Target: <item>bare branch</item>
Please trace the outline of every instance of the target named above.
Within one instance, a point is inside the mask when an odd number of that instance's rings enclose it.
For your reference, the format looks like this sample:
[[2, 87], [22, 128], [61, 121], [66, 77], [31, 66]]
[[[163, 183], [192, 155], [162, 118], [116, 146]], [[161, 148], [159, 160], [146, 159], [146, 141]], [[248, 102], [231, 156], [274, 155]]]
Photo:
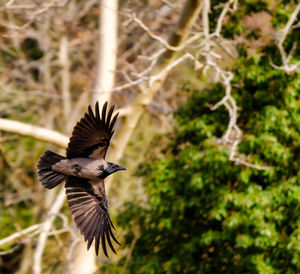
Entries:
[[42, 224], [41, 228], [41, 232], [39, 236], [33, 259], [33, 270], [34, 274], [40, 274], [41, 272], [42, 255], [45, 247], [47, 238], [53, 222], [56, 216], [62, 207], [65, 200], [65, 189], [62, 187], [59, 192], [55, 201], [52, 205], [48, 213], [48, 216], [46, 221]]
[[[204, 0], [204, 2], [202, 23], [204, 31], [205, 40], [203, 43], [203, 50], [201, 54], [205, 57], [205, 62], [204, 75], [208, 70], [208, 68], [213, 68], [215, 72], [214, 78], [215, 82], [221, 82], [225, 88], [225, 96], [218, 102], [210, 108], [213, 111], [222, 105], [225, 107], [229, 115], [229, 121], [227, 129], [225, 133], [220, 141], [229, 145], [229, 160], [239, 164], [254, 168], [264, 170], [269, 169], [272, 167], [255, 165], [243, 160], [236, 156], [237, 154], [238, 146], [242, 138], [242, 130], [237, 126], [238, 108], [236, 102], [231, 94], [232, 87], [231, 82], [234, 76], [232, 72], [224, 71], [216, 61], [221, 59], [221, 56], [213, 51], [212, 47], [216, 45], [212, 38], [215, 37], [221, 38], [220, 35], [224, 19], [228, 12], [236, 10], [237, 6], [237, 0], [230, 0], [226, 2], [217, 22], [217, 26], [215, 32], [209, 34], [209, 22], [210, 0]], [[230, 8], [232, 4], [234, 8]]]
[[14, 241], [19, 238], [24, 237], [24, 236], [33, 232], [40, 229], [41, 225], [42, 224], [36, 224], [17, 232], [7, 237], [0, 240], [0, 246], [2, 246], [6, 244], [8, 244]]
[[295, 42], [288, 56], [285, 50], [283, 44], [288, 34], [293, 27], [293, 24], [297, 18], [298, 15], [300, 11], [300, 4], [299, 2], [295, 9], [292, 13], [287, 23], [284, 28], [278, 31], [277, 44], [281, 57], [282, 62], [283, 66], [278, 66], [274, 64], [270, 58], [269, 59], [270, 65], [274, 68], [285, 71], [285, 72], [289, 74], [294, 72], [297, 71], [300, 66], [300, 63], [292, 64], [290, 64], [290, 60], [294, 51], [296, 47], [296, 43]]
[[238, 148], [239, 143], [241, 142], [242, 133], [241, 129], [237, 126], [237, 119], [238, 109], [235, 101], [231, 94], [231, 81], [233, 77], [233, 74], [229, 72], [225, 72], [220, 69], [221, 75], [221, 82], [225, 87], [226, 90], [225, 95], [220, 101], [210, 108], [212, 111], [216, 110], [219, 106], [223, 105], [227, 110], [229, 114], [229, 120], [228, 127], [225, 133], [222, 138], [222, 142], [229, 144], [230, 148], [229, 154], [230, 152], [229, 160], [239, 164], [254, 168], [261, 170], [267, 170], [273, 168], [269, 166], [261, 166], [253, 164], [241, 159], [236, 156]]
[[14, 2], [16, 0], [10, 0], [4, 5], [7, 7], [11, 6]]
[[[0, 246], [2, 246], [10, 243], [13, 242], [18, 239], [26, 236], [28, 237], [32, 237], [40, 233], [43, 225], [43, 223], [39, 223], [41, 224], [36, 224], [31, 226], [27, 228], [17, 232], [7, 237], [0, 240]], [[69, 227], [64, 225], [64, 228], [57, 230], [53, 230], [48, 233], [49, 236], [54, 235], [56, 235], [67, 232], [70, 232], [70, 228]], [[6, 254], [1, 254], [0, 252], [0, 255], [4, 255]]]
[[209, 33], [209, 20], [210, 4], [210, 0], [205, 0], [203, 1], [202, 18], [203, 30], [205, 39], [208, 39]]
[[183, 50], [186, 46], [186, 45], [191, 43], [200, 37], [203, 34], [198, 34], [194, 35], [189, 39], [187, 39], [184, 43], [179, 46], [175, 46], [177, 47], [171, 45], [165, 40], [158, 35], [154, 34], [152, 30], [150, 30], [139, 18], [138, 19], [134, 13], [129, 15], [128, 14], [124, 14], [130, 18], [130, 21], [132, 21], [138, 24], [149, 36], [150, 37], [155, 40], [162, 44], [166, 49], [174, 51], [179, 51]]
[[[213, 35], [220, 36], [220, 33], [222, 28], [223, 22], [225, 17], [228, 12], [229, 11], [233, 12], [234, 11], [237, 9], [237, 4], [238, 0], [229, 0], [229, 1], [225, 3], [224, 7], [218, 19], [216, 29]], [[233, 7], [231, 10], [230, 7], [233, 3]]]
[[[1, 24], [9, 28], [14, 29], [21, 30], [27, 27], [40, 15], [45, 13], [52, 8], [56, 7], [56, 6], [60, 7], [64, 6], [67, 2], [67, 0], [60, 1], [58, 0], [51, 0], [53, 1], [48, 2], [50, 1], [44, 2], [47, 4], [42, 5], [42, 7], [38, 9], [34, 12], [30, 12], [28, 15], [29, 19], [26, 23], [20, 26], [10, 24], [6, 24], [2, 21]], [[25, 10], [29, 10], [40, 7], [41, 6], [29, 5], [12, 5], [14, 1], [9, 1], [5, 6], [6, 9], [14, 9]]]
[[4, 251], [0, 251], [0, 256], [1, 256], [13, 253], [17, 248], [18, 250], [18, 247], [20, 246], [16, 245], [14, 247], [8, 250]]
[[63, 35], [60, 42], [60, 50], [59, 54], [60, 64], [62, 68], [61, 78], [62, 80], [62, 92], [63, 106], [63, 110], [65, 122], [67, 122], [71, 112], [71, 105], [70, 84], [70, 66], [68, 58], [68, 40], [66, 35]]
[[285, 27], [281, 30], [280, 29], [278, 42], [281, 46], [282, 45], [291, 29], [294, 22], [297, 18], [298, 14], [300, 11], [300, 3], [298, 3], [298, 4], [293, 12], [290, 17]]
[[148, 81], [149, 86], [153, 85], [155, 81], [157, 81], [165, 74], [170, 72], [173, 68], [177, 66], [182, 62], [187, 59], [194, 61], [195, 66], [197, 69], [202, 67], [203, 66], [193, 55], [189, 53], [185, 53], [184, 55], [178, 58], [171, 63], [167, 66], [159, 73], [153, 76], [149, 77], [149, 83]]
[[164, 47], [170, 50], [177, 51], [181, 50], [183, 48], [181, 47], [174, 47], [168, 44], [168, 42], [163, 39], [159, 36], [153, 33], [141, 20], [137, 18], [135, 14], [133, 12], [130, 17], [131, 21], [132, 21], [138, 24], [152, 39], [156, 40], [161, 43]]
[[[148, 83], [142, 83], [139, 87], [139, 91], [126, 108], [126, 115], [122, 117], [122, 121], [111, 145], [111, 149], [108, 156], [112, 160], [118, 162], [121, 157], [130, 138], [146, 106], [149, 105], [155, 95], [162, 85], [167, 76], [169, 71], [168, 67], [176, 60], [177, 51], [166, 49], [159, 57], [155, 63], [152, 70], [149, 75], [149, 79], [153, 80]], [[169, 45], [174, 48], [179, 48], [186, 40], [190, 30], [191, 29], [201, 10], [201, 6], [202, 0], [187, 0], [181, 14], [176, 28], [170, 35], [168, 42]], [[116, 144], [118, 144], [116, 148]]]
[[5, 4], [5, 8], [8, 9], [19, 9], [24, 10], [29, 9], [33, 9], [37, 8], [37, 6], [33, 4], [21, 5], [13, 5], [9, 3], [9, 2], [13, 2], [11, 1], [10, 1], [7, 3]]
[[65, 148], [67, 146], [69, 139], [68, 137], [64, 135], [53, 130], [48, 129], [17, 121], [0, 118], [0, 130], [27, 136], [31, 137], [57, 145], [57, 146]]

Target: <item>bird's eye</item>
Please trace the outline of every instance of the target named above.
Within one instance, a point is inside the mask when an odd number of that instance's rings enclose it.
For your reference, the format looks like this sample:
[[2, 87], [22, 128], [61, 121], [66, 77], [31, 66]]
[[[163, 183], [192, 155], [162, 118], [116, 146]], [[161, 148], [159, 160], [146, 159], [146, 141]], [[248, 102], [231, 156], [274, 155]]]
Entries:
[[101, 165], [97, 168], [102, 171], [104, 170], [104, 166], [102, 165]]
[[76, 164], [71, 167], [76, 170], [78, 173], [81, 169], [81, 166], [78, 164]]

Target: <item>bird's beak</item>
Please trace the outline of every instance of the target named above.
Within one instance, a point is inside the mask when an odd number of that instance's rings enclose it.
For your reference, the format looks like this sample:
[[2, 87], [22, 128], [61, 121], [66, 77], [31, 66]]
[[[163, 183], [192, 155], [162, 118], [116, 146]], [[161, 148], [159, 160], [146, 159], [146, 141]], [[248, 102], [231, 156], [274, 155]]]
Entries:
[[107, 171], [110, 175], [111, 174], [120, 170], [126, 170], [126, 168], [122, 166], [112, 163], [108, 163]]

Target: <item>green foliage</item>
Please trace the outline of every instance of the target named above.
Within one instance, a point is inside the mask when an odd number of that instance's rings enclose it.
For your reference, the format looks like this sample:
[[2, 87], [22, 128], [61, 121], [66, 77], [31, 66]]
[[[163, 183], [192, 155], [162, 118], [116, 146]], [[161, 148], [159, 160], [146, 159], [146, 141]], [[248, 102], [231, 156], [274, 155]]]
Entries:
[[[223, 107], [211, 112], [207, 105], [217, 103], [225, 93], [222, 86], [216, 85], [204, 92], [194, 91], [187, 102], [178, 110], [176, 117], [177, 125], [163, 157], [154, 161], [150, 159], [142, 169], [145, 177], [144, 184], [149, 200], [137, 206], [134, 202], [128, 203], [119, 217], [119, 223], [126, 230], [125, 245], [130, 246], [136, 237], [136, 242], [132, 248], [131, 256], [126, 266], [128, 273], [296, 273], [300, 272], [300, 188], [299, 184], [300, 174], [300, 103], [299, 99], [300, 83], [300, 73], [288, 74], [270, 67], [268, 55], [271, 45], [266, 45], [259, 50], [259, 54], [248, 56], [243, 45], [240, 49], [240, 56], [236, 61], [233, 94], [240, 109], [238, 123], [244, 132], [243, 141], [240, 145], [239, 152], [247, 155], [250, 162], [262, 165], [273, 165], [272, 169], [264, 171], [236, 165], [228, 160], [227, 148], [215, 142], [213, 136], [220, 137], [226, 129], [229, 116]], [[258, 1], [244, 1], [244, 14], [235, 15], [227, 25], [226, 31], [232, 35], [237, 31], [230, 26], [236, 25], [237, 17], [241, 17], [248, 11], [254, 12], [261, 11], [262, 6], [257, 6]], [[279, 20], [273, 24], [281, 24], [281, 17], [287, 15], [282, 13], [282, 7], [279, 2], [276, 12]], [[291, 35], [290, 43], [299, 40], [299, 36]], [[279, 52], [272, 53], [280, 66]], [[120, 262], [121, 267], [127, 259], [123, 258]]]

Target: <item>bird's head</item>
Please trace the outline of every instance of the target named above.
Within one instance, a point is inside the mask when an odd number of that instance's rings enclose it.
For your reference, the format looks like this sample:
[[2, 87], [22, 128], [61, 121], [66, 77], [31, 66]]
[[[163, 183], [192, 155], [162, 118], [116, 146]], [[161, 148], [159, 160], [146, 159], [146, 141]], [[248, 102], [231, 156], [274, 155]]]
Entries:
[[116, 172], [120, 170], [126, 170], [126, 168], [122, 166], [115, 164], [116, 163], [107, 162], [107, 165], [105, 166], [101, 165], [99, 168], [100, 172], [101, 170], [102, 172], [99, 176], [99, 178], [103, 179], [110, 175], [111, 174]]

